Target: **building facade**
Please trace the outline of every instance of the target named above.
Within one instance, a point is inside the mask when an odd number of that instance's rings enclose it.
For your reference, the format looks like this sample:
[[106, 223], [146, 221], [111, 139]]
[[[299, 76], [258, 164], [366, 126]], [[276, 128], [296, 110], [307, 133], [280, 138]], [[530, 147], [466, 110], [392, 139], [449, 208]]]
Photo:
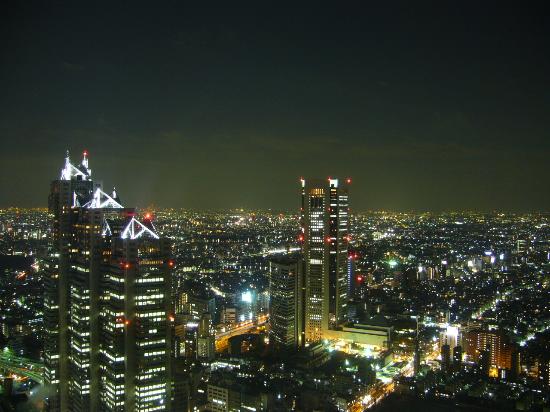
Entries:
[[304, 295], [302, 263], [300, 259], [287, 256], [284, 256], [279, 258], [275, 258], [270, 261], [270, 275], [269, 282], [270, 304], [269, 308], [270, 340], [274, 345], [289, 348], [295, 348], [303, 345], [305, 336], [305, 332], [303, 327], [304, 317], [303, 302], [304, 304]]
[[468, 332], [465, 339], [466, 347], [466, 354], [469, 360], [482, 364], [484, 369], [491, 368], [508, 371], [514, 376], [518, 374], [519, 362], [518, 349], [510, 340], [508, 336], [499, 331], [475, 329]]
[[324, 179], [301, 180], [302, 192], [301, 220], [302, 230], [300, 237], [304, 262], [305, 274], [305, 333], [306, 341], [313, 342], [323, 339], [323, 330], [335, 329], [347, 319], [347, 311], [349, 282], [348, 275], [349, 213], [348, 187], [351, 182], [349, 178], [342, 184], [336, 179]]
[[53, 223], [53, 241], [46, 267], [45, 282], [45, 381], [49, 394], [46, 404], [46, 410], [62, 411], [167, 410], [170, 405], [170, 284], [171, 262], [169, 241], [159, 238], [151, 221], [140, 222], [136, 219], [134, 210], [123, 207], [115, 191], [110, 195], [104, 192], [99, 184], [92, 182], [86, 151], [80, 166], [74, 166], [67, 155], [60, 179], [53, 182], [49, 202]]

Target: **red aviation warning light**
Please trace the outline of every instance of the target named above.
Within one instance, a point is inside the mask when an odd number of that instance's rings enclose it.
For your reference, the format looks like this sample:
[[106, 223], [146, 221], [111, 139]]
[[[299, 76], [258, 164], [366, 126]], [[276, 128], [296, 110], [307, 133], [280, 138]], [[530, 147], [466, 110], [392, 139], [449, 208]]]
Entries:
[[86, 157], [88, 156], [88, 151], [86, 150], [83, 151], [83, 156]]
[[301, 242], [305, 241], [304, 240], [304, 235], [302, 234], [301, 233], [298, 237], [298, 241]]
[[363, 276], [359, 275], [356, 277], [356, 278], [358, 282], [362, 282], [363, 280]]
[[151, 213], [146, 213], [144, 217], [146, 220], [151, 220], [152, 216]]
[[348, 184], [351, 184], [352, 183], [352, 179], [348, 177], [346, 180], [347, 185]]
[[168, 262], [168, 266], [172, 268], [173, 266], [174, 268], [175, 262], [173, 260], [169, 260]]

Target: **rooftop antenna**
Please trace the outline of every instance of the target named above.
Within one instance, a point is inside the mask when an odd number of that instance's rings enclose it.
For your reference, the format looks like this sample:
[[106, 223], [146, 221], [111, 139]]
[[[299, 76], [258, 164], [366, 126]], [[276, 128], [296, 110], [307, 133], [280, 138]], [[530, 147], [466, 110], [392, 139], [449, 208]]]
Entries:
[[88, 151], [86, 150], [84, 150], [83, 155], [82, 165], [87, 169], [88, 169], [88, 160], [87, 155], [88, 157]]

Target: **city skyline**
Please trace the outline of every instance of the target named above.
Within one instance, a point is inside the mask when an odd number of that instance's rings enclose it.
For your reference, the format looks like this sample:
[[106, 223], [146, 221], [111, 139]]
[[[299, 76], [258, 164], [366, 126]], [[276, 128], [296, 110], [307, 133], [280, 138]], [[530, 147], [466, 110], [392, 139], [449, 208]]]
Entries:
[[550, 411], [550, 193], [546, 184], [550, 151], [550, 3], [396, 2], [299, 3], [287, 8], [283, 3], [95, 2], [8, 2], [0, 14], [0, 194], [0, 410], [59, 412], [164, 412], [309, 411], [346, 412], [505, 410]]
[[[394, 402], [416, 402], [420, 411], [432, 404], [444, 409], [461, 401], [472, 407], [485, 405], [489, 411], [517, 405], [517, 393], [524, 404], [549, 402], [548, 345], [550, 335], [548, 214], [519, 215], [468, 213], [430, 214], [377, 213], [349, 215], [351, 179], [301, 179], [301, 216], [258, 211], [195, 212], [171, 209], [150, 213], [129, 208], [118, 188], [110, 190], [95, 179], [102, 175], [85, 151], [79, 161], [66, 156], [50, 185], [49, 213], [43, 209], [0, 209], [0, 262], [2, 291], [0, 325], [1, 401], [46, 411], [125, 410], [221, 411], [241, 410], [333, 410], [362, 412], [378, 405], [385, 410], [395, 410]], [[451, 381], [457, 393], [446, 390]]]
[[[502, 208], [473, 209], [469, 208], [425, 209], [380, 208], [362, 209], [355, 209], [350, 206], [350, 212], [357, 213], [382, 212], [399, 213], [429, 213], [440, 214], [460, 212], [497, 213], [522, 214], [542, 213], [542, 215], [548, 211], [541, 209], [532, 209], [518, 210]], [[272, 211], [279, 213], [292, 213], [299, 214], [299, 207], [287, 208], [274, 208], [266, 204], [259, 207], [254, 207], [236, 204], [228, 207], [205, 207], [207, 208], [166, 205], [159, 205], [155, 203], [143, 204], [140, 205], [138, 200], [138, 205], [135, 209], [149, 211], [168, 209], [195, 210], [203, 210], [207, 212], [215, 212], [231, 210], [238, 210], [251, 211], [255, 210]], [[0, 205], [0, 209], [18, 208], [25, 209], [47, 209], [47, 205], [20, 206], [11, 204]], [[86, 148], [78, 153], [78, 157], [84, 159], [87, 163], [89, 160], [90, 153]], [[351, 177], [346, 177], [343, 181], [349, 186], [355, 186], [355, 180]], [[292, 194], [300, 193], [299, 189], [304, 180], [304, 174], [297, 179], [298, 185], [298, 190]], [[76, 156], [71, 156], [71, 151], [65, 150], [65, 158], [74, 161]], [[332, 176], [321, 178], [317, 176], [315, 180], [329, 181], [334, 180]], [[112, 197], [118, 196], [116, 187], [113, 183], [112, 188]], [[113, 199], [108, 194], [102, 191], [101, 194], [108, 199]], [[99, 179], [98, 184], [104, 187], [104, 179]], [[308, 180], [314, 176], [306, 175]], [[81, 160], [76, 160], [76, 164], [80, 164]], [[112, 179], [107, 181], [111, 183]]]
[[[110, 5], [108, 14], [100, 6], [82, 10], [78, 5], [13, 3], [3, 12], [4, 63], [0, 68], [0, 139], [4, 149], [0, 155], [2, 206], [42, 207], [49, 178], [35, 170], [47, 170], [68, 148], [75, 157], [85, 148], [103, 172], [105, 187], [112, 187], [115, 179], [129, 204], [216, 210], [237, 207], [297, 210], [296, 192], [287, 188], [303, 176], [353, 176], [354, 210], [465, 210], [546, 211], [550, 195], [542, 183], [549, 151], [548, 86], [549, 58], [545, 50], [549, 35], [546, 7], [535, 4], [519, 7], [480, 5], [433, 4], [361, 5], [283, 9], [260, 4], [243, 10], [229, 6], [209, 8], [173, 4], [155, 8]], [[246, 191], [232, 190], [235, 183], [250, 189]]]

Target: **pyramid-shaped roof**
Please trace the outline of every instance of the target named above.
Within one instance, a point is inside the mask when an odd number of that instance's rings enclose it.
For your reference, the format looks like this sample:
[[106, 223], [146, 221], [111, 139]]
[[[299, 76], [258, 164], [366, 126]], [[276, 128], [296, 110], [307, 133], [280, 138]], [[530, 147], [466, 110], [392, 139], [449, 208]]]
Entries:
[[146, 221], [145, 224], [141, 222], [134, 217], [133, 216], [121, 233], [121, 239], [137, 239], [143, 237], [150, 237], [155, 239], [159, 239], [158, 235], [155, 231], [154, 227], [150, 221]]
[[97, 188], [94, 193], [92, 200], [91, 200], [83, 206], [89, 208], [123, 208], [123, 206], [112, 197], [103, 191], [99, 188]]

